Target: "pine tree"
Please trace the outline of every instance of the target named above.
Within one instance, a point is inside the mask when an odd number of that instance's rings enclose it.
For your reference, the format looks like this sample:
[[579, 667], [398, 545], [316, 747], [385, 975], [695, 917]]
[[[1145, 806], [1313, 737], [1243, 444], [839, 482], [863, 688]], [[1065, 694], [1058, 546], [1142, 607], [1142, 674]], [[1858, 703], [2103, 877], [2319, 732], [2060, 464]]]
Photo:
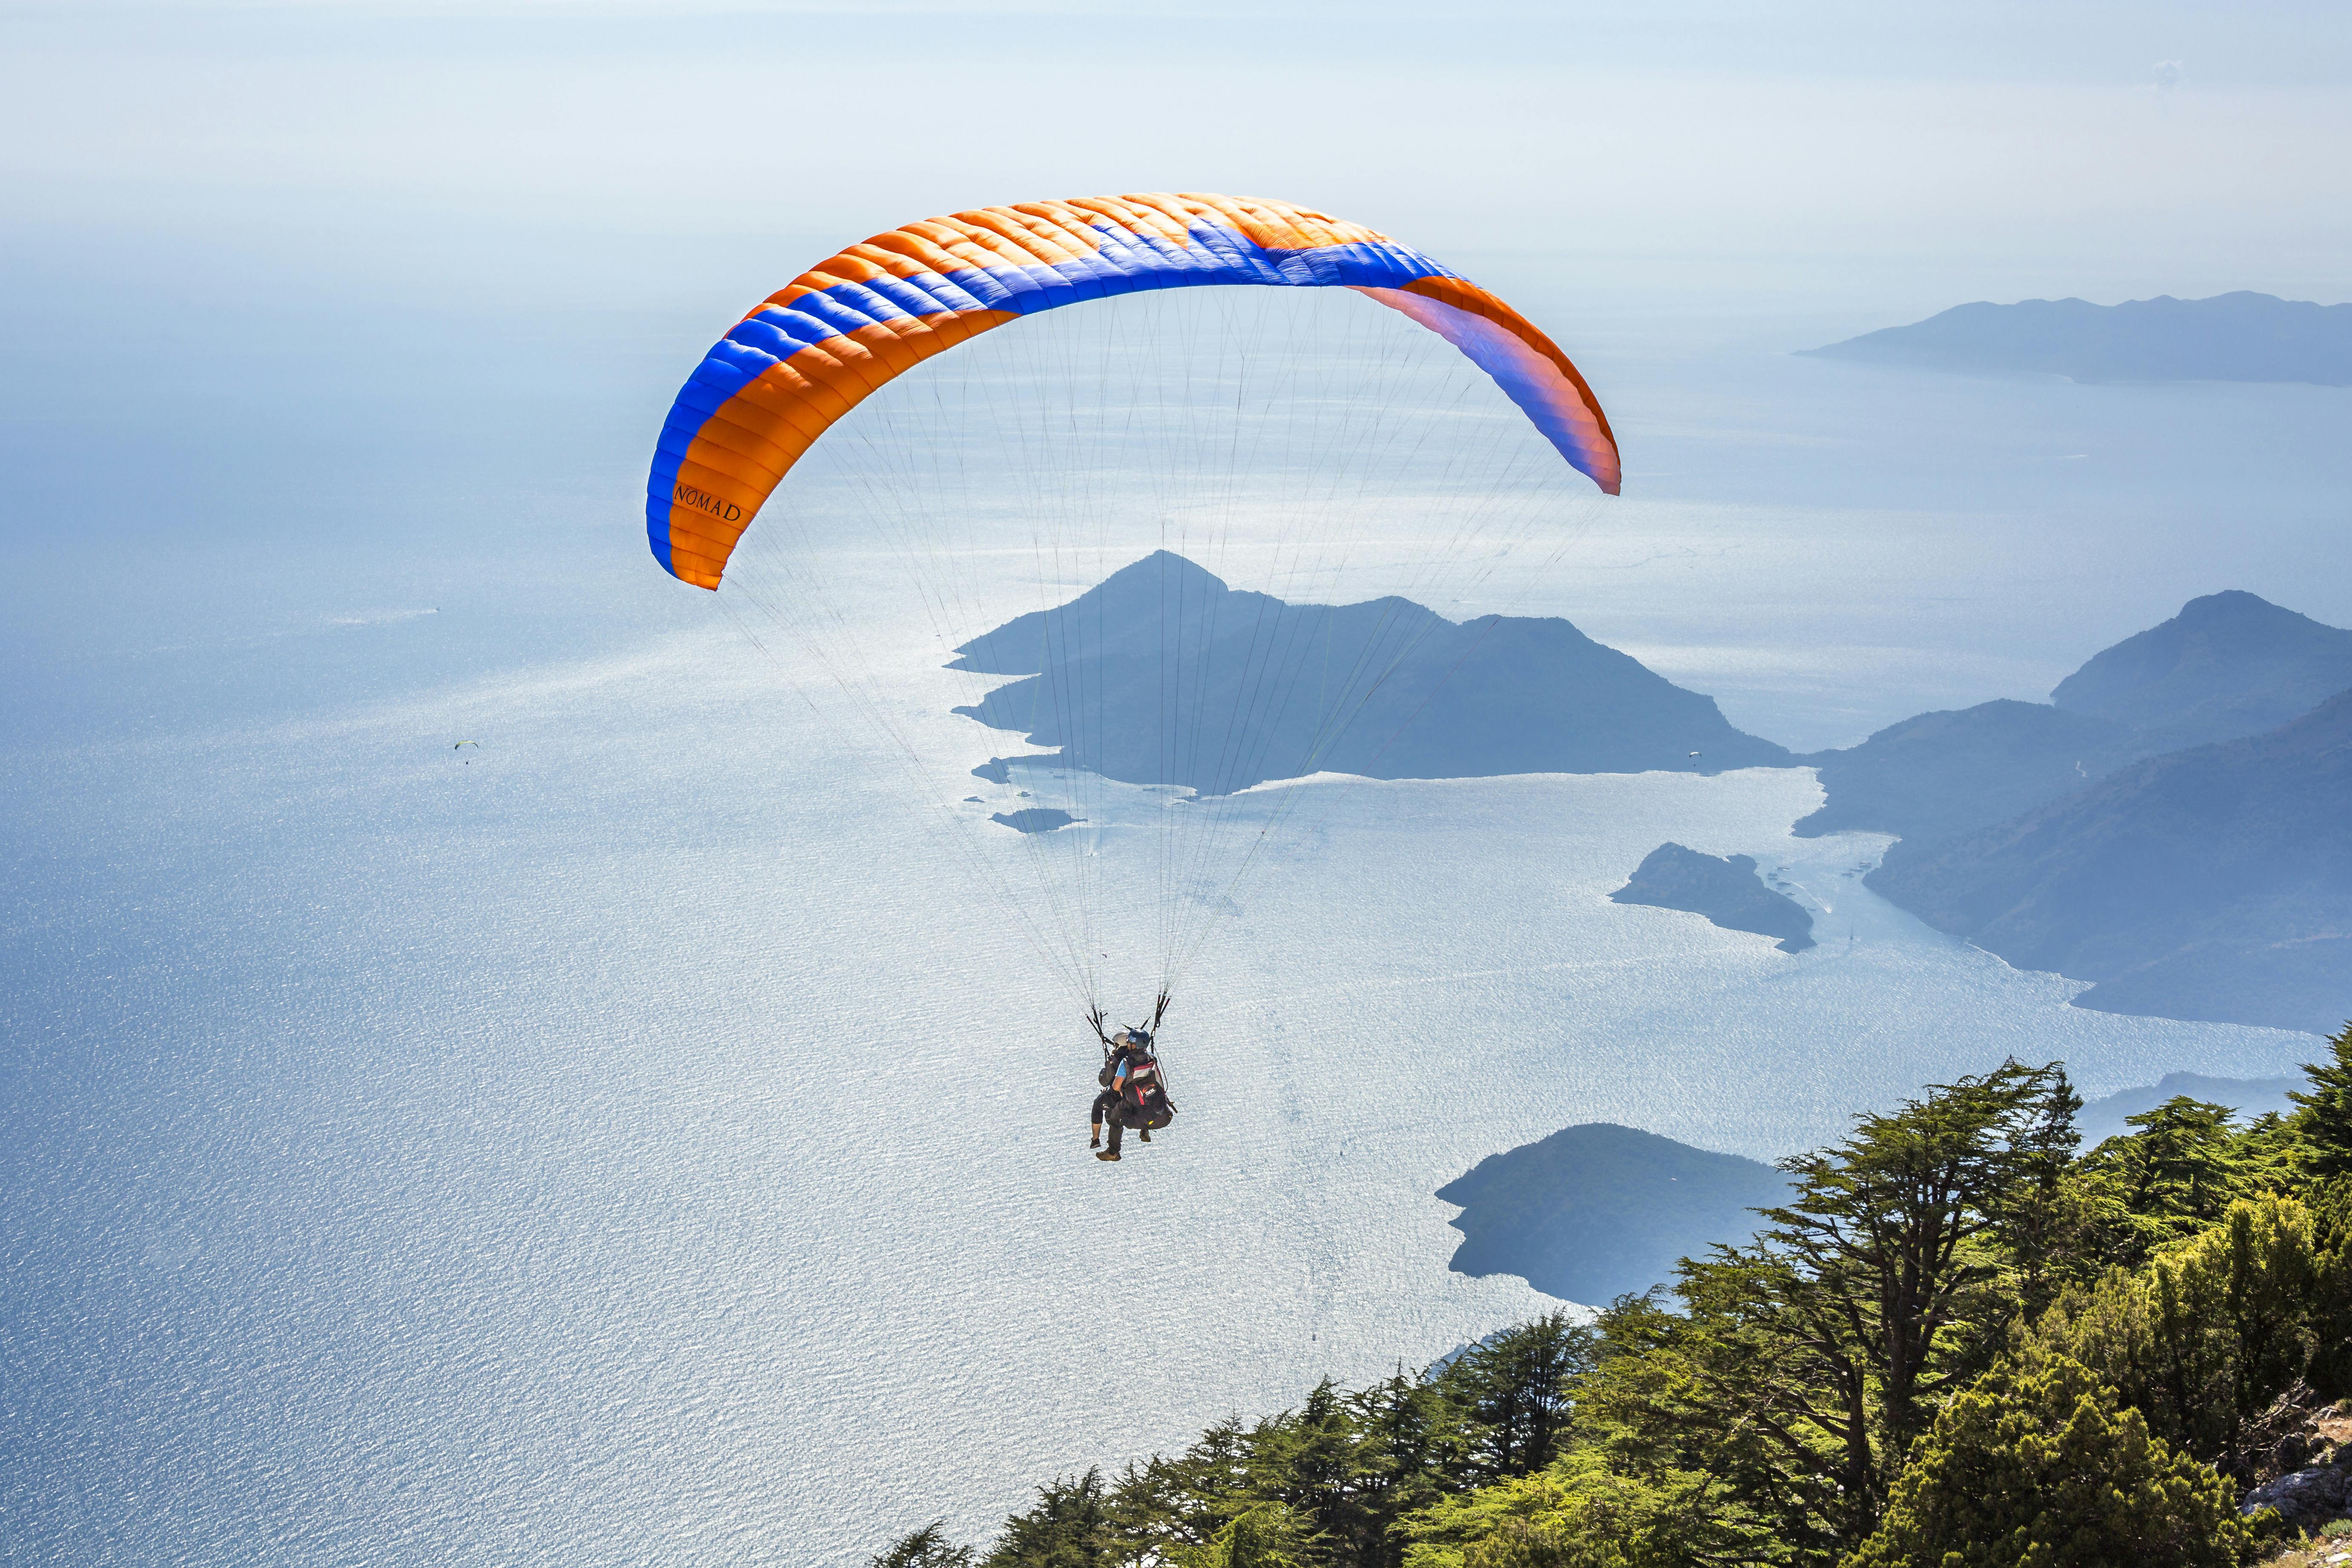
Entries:
[[1040, 1488], [1036, 1506], [1007, 1520], [1004, 1531], [984, 1559], [983, 1568], [1105, 1568], [1117, 1560], [1112, 1548], [1104, 1488], [1098, 1470], [1089, 1469], [1078, 1480], [1060, 1479]]
[[1294, 1511], [1280, 1502], [1260, 1503], [1237, 1516], [1216, 1535], [1207, 1551], [1193, 1559], [1198, 1568], [1299, 1568], [1315, 1543]]
[[1894, 1112], [1862, 1116], [1844, 1144], [1780, 1162], [1799, 1189], [1790, 1205], [1760, 1211], [1769, 1224], [1753, 1256], [1723, 1251], [1707, 1268], [1735, 1268], [1763, 1288], [1763, 1308], [1830, 1385], [1808, 1418], [1841, 1448], [1834, 1477], [1846, 1515], [1841, 1528], [1852, 1541], [1870, 1532], [1885, 1484], [1945, 1389], [1982, 1371], [2011, 1317], [2012, 1302], [2000, 1284], [2008, 1262], [2000, 1237], [2023, 1194], [2042, 1190], [2064, 1165], [2071, 1137], [2053, 1137], [2053, 1124], [2071, 1130], [2073, 1093], [2058, 1063], [2033, 1069], [2012, 1061], [1993, 1072], [1940, 1087]]
[[2310, 1092], [2294, 1092], [2289, 1096], [2300, 1108], [2292, 1120], [2304, 1145], [2304, 1165], [2308, 1175], [2319, 1179], [2352, 1174], [2352, 1022], [2328, 1040], [2334, 1058], [2332, 1065], [2304, 1064], [2303, 1069], [2311, 1081]]
[[2232, 1108], [2183, 1095], [2126, 1120], [2136, 1131], [2105, 1141], [2077, 1163], [2074, 1178], [2100, 1213], [2112, 1260], [2137, 1267], [2162, 1247], [2194, 1235], [2218, 1219], [2231, 1203], [2259, 1186], [2260, 1153], [2232, 1125]]
[[2122, 1563], [2166, 1564], [2169, 1568], [2231, 1568], [2243, 1540], [2227, 1481], [2151, 1435], [2138, 1411], [2119, 1406], [2116, 1395], [2077, 1362], [2053, 1356], [2035, 1373], [2021, 1376], [2006, 1366], [1988, 1375], [1941, 1410], [1895, 1488], [1877, 1532], [1844, 1563], [1843, 1568], [2101, 1568]]
[[1591, 1368], [1598, 1342], [1594, 1331], [1562, 1312], [1502, 1331], [1463, 1353], [1437, 1374], [1438, 1388], [1457, 1405], [1472, 1446], [1471, 1465], [1476, 1479], [1490, 1480], [1527, 1475], [1543, 1468], [1556, 1457], [1566, 1430], [1570, 1405], [1570, 1381]]
[[896, 1541], [888, 1549], [869, 1558], [869, 1568], [971, 1568], [975, 1553], [971, 1546], [952, 1544], [945, 1538], [943, 1520], [938, 1520]]

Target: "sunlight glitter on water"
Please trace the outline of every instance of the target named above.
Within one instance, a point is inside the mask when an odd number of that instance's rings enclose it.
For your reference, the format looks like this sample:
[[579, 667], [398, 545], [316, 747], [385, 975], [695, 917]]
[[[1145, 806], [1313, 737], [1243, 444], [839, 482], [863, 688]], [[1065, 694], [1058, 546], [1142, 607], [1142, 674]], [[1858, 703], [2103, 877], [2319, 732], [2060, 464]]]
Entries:
[[[2072, 1010], [2070, 983], [2020, 972], [1921, 927], [1858, 886], [1882, 840], [1787, 837], [1820, 796], [1809, 771], [1305, 784], [1307, 826], [1233, 894], [1164, 1037], [1181, 1117], [1150, 1150], [1108, 1169], [1083, 1151], [1095, 1052], [1063, 996], [918, 816], [905, 776], [860, 742], [836, 696], [792, 699], [724, 633], [297, 725], [134, 748], [95, 762], [77, 799], [49, 801], [48, 830], [90, 851], [37, 931], [13, 1024], [44, 1044], [21, 1075], [7, 1226], [18, 1279], [16, 1343], [37, 1348], [16, 1408], [35, 1459], [6, 1483], [13, 1527], [92, 1561], [536, 1563], [844, 1562], [936, 1513], [977, 1535], [1040, 1478], [1170, 1447], [1219, 1415], [1280, 1407], [1321, 1373], [1359, 1380], [1416, 1363], [1549, 1304], [1517, 1280], [1455, 1277], [1441, 1184], [1484, 1155], [1584, 1120], [1621, 1121], [1761, 1157], [1832, 1136], [1851, 1112], [2008, 1056], [2065, 1057], [2091, 1093], [2182, 1068], [2241, 1076], [2288, 1070], [2303, 1037]], [[1756, 857], [1817, 910], [1810, 953], [1605, 897], [1664, 839]], [[1001, 739], [944, 716], [939, 688], [970, 683], [910, 658], [895, 679], [959, 765]], [[1122, 1368], [1105, 1346], [1139, 1339], [1152, 1357]], [[485, 737], [460, 767], [441, 735]]]

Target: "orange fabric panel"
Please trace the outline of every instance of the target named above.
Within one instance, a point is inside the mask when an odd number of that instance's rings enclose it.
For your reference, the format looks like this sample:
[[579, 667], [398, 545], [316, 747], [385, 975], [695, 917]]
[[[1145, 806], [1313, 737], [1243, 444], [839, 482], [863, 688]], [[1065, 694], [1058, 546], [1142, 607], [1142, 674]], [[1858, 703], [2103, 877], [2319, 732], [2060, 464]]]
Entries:
[[928, 357], [1017, 318], [1015, 312], [992, 310], [899, 321], [870, 326], [802, 351], [769, 368], [721, 406], [697, 435], [681, 463], [668, 516], [674, 569], [683, 580], [715, 590], [727, 558], [782, 477], [827, 427], [880, 386]]
[[1287, 249], [1387, 241], [1380, 231], [1286, 203], [1201, 194], [1138, 193], [1120, 195], [971, 209], [910, 223], [868, 238], [806, 271], [762, 303], [787, 307], [800, 297], [841, 281], [865, 282], [881, 275], [907, 278], [972, 268], [1040, 266], [1074, 260], [1100, 250], [1101, 240], [1090, 226], [1105, 218], [1132, 232], [1189, 246], [1191, 220], [1206, 217], [1232, 226], [1263, 247]]
[[1019, 266], [1050, 265], [1079, 258], [1098, 247], [1093, 246], [1075, 247], [1068, 237], [1055, 226], [1004, 210], [981, 209], [955, 215], [955, 222], [973, 232], [974, 241], [982, 243], [981, 235], [993, 236], [1007, 262]]
[[[1354, 246], [1386, 247], [1386, 258], [1351, 258], [1349, 267], [1429, 268], [1424, 275], [1378, 286], [1352, 284], [1377, 298], [1395, 288], [1493, 324], [1559, 371], [1596, 424], [1609, 452], [1596, 456], [1582, 421], [1556, 389], [1523, 405], [1566, 458], [1613, 493], [1613, 433], [1582, 374], [1544, 333], [1486, 291], [1441, 274], [1444, 268], [1377, 230], [1290, 203], [1198, 193], [1146, 192], [982, 207], [921, 219], [871, 237], [806, 270], [749, 313], [793, 306], [811, 294], [846, 284], [1067, 266], [1103, 250], [1105, 226], [1160, 244], [1193, 246], [1192, 223], [1231, 230], [1259, 249], [1291, 253]], [[668, 503], [669, 556], [680, 577], [714, 588], [727, 557], [776, 485], [826, 429], [884, 384], [936, 353], [1018, 317], [1020, 310], [973, 310], [961, 313], [897, 316], [801, 347], [739, 388], [717, 411], [695, 424], [683, 458], [657, 457], [648, 500], [648, 528], [662, 528], [662, 475], [676, 474]], [[1275, 282], [1268, 275], [1222, 277], [1223, 254], [1202, 257], [1179, 282]], [[1024, 306], [1046, 309], [1065, 299], [1023, 297]], [[1548, 408], [1574, 429], [1544, 424]], [[836, 322], [842, 312], [820, 304], [815, 312]]]

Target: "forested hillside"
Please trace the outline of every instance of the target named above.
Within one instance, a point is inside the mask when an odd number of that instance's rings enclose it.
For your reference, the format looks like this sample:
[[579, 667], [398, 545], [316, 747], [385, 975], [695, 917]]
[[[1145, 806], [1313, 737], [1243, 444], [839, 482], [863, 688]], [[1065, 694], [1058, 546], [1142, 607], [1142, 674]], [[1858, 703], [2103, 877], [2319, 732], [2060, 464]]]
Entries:
[[933, 1524], [875, 1556], [875, 1568], [1661, 1568], [1672, 1565], [2231, 1564], [2273, 1554], [2344, 1514], [2352, 1483], [2352, 1420], [2333, 1407], [2352, 1387], [2352, 1029], [2307, 1074], [2293, 1111], [2236, 1126], [2225, 1108], [2180, 1096], [2130, 1120], [2131, 1131], [2083, 1152], [2074, 1125], [2080, 1103], [2060, 1065], [2017, 1065], [1938, 1088], [1890, 1113], [1860, 1116], [1844, 1142], [1781, 1163], [1791, 1194], [1751, 1241], [1681, 1262], [1673, 1289], [1620, 1298], [1589, 1324], [1560, 1313], [1504, 1332], [1439, 1365], [1351, 1390], [1324, 1381], [1283, 1414], [1220, 1423], [1181, 1454], [1053, 1480], [985, 1546], [956, 1544]]

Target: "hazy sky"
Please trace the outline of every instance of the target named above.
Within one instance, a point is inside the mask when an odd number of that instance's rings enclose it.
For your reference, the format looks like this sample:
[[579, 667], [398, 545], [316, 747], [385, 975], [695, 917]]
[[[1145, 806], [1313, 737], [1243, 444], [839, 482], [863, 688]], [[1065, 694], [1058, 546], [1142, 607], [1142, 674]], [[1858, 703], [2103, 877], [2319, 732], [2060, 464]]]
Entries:
[[[2352, 293], [2352, 14], [2337, 0], [2284, 6], [2148, 4], [1444, 5], [668, 5], [595, 4], [0, 4], [0, 462], [12, 475], [0, 528], [20, 567], [0, 584], [0, 656], [47, 676], [77, 667], [110, 616], [169, 647], [162, 624], [373, 596], [436, 604], [487, 574], [546, 591], [580, 561], [628, 559], [650, 437], [693, 355], [748, 305], [841, 243], [922, 215], [993, 202], [1163, 187], [1284, 196], [1389, 229], [1515, 299], [1573, 348], [1643, 447], [1645, 489], [1680, 429], [1726, 461], [1769, 424], [1780, 457], [1846, 450], [1867, 431], [1781, 429], [1747, 405], [1725, 414], [1642, 367], [1674, 353], [1776, 355], [1976, 300], [2263, 290], [2335, 302]], [[2298, 591], [2326, 480], [2306, 487], [2299, 535], [2227, 581], [2204, 567], [2103, 608], [2056, 668], [2215, 585]], [[1743, 499], [1852, 504], [1835, 487], [1852, 465], [1825, 456], [1794, 480]], [[604, 531], [573, 554], [509, 531], [525, 516]], [[1917, 464], [1872, 504], [1933, 506], [1949, 486]], [[548, 636], [572, 636], [594, 595], [572, 594]], [[1963, 387], [1944, 395], [1998, 415], [2005, 396]], [[2294, 466], [2261, 447], [2221, 453], [2230, 462]], [[2294, 601], [2315, 615], [2344, 614], [2334, 589]]]
[[1139, 188], [1214, 188], [1307, 201], [1408, 236], [1442, 255], [1540, 251], [1601, 284], [1852, 299], [1862, 326], [1980, 296], [2194, 294], [2242, 287], [2338, 300], [2352, 247], [2352, 30], [2341, 4], [1404, 5], [1383, 4], [1175, 5], [196, 5], [112, 6], [79, 1], [0, 10], [12, 38], [0, 65], [0, 190], [22, 244], [86, 250], [164, 242], [413, 285], [439, 269], [453, 290], [576, 289], [536, 247], [511, 254], [491, 239], [544, 227], [650, 241], [672, 276], [770, 236], [821, 243], [962, 205]]

